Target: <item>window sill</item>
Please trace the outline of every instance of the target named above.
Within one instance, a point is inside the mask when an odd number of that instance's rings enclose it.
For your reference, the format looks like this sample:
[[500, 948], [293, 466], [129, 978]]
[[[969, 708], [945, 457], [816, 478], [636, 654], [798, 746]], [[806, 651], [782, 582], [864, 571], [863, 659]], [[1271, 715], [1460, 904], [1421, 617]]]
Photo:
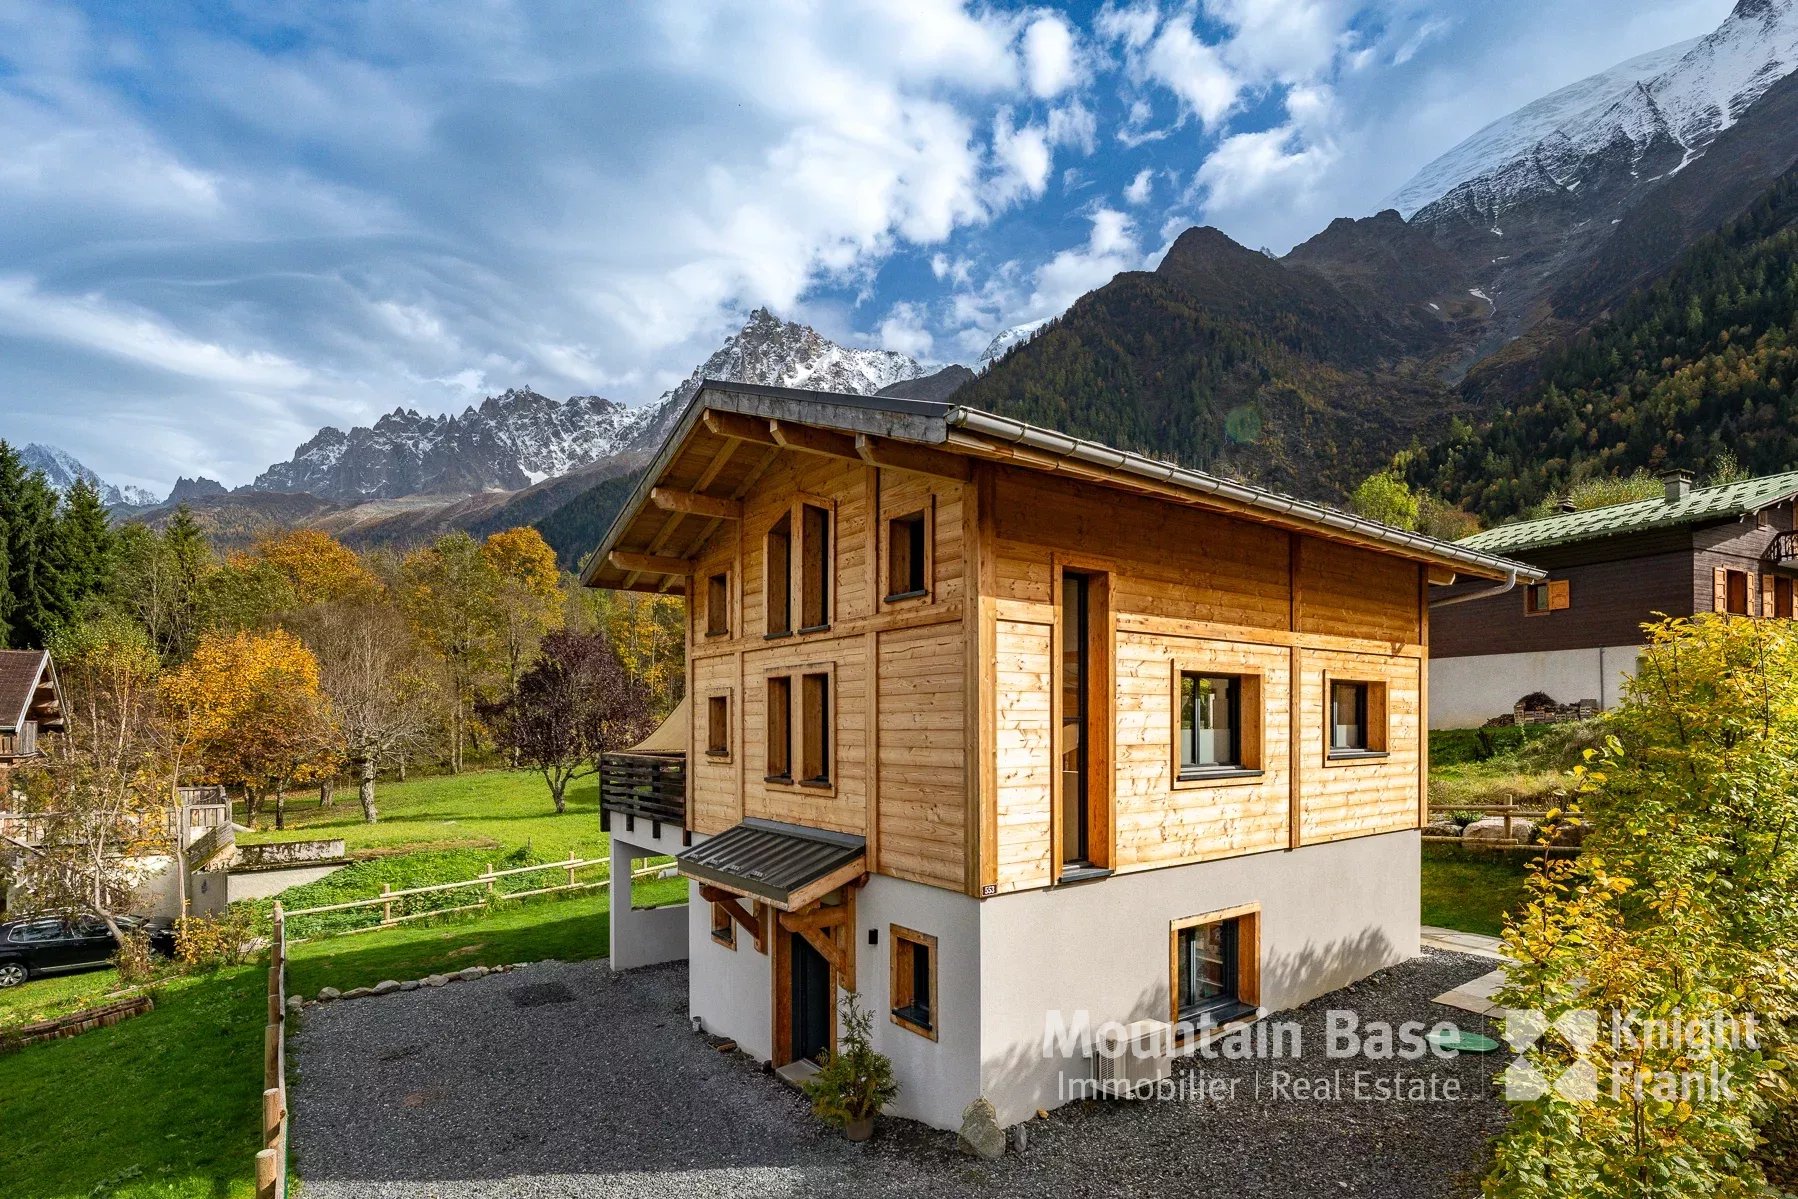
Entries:
[[793, 785], [793, 780], [791, 776], [786, 774], [775, 774], [773, 775], [765, 775], [763, 781], [767, 784], [773, 784], [785, 786], [789, 786]]
[[1245, 780], [1262, 778], [1264, 771], [1258, 768], [1238, 767], [1212, 767], [1193, 770], [1185, 770], [1177, 775], [1177, 781], [1183, 783], [1200, 783]]
[[1388, 757], [1388, 752], [1383, 750], [1340, 749], [1328, 751], [1325, 761], [1333, 763], [1345, 763], [1361, 761], [1379, 760]]
[[834, 788], [834, 783], [829, 779], [812, 778], [800, 780], [796, 785], [800, 787], [816, 790], [830, 790]]
[[727, 639], [730, 635], [729, 629], [717, 630], [708, 629], [704, 635], [707, 640]]
[[797, 633], [802, 636], [827, 632], [831, 630], [831, 625], [827, 623], [819, 625], [801, 627]]
[[894, 1023], [907, 1030], [933, 1041], [937, 1040], [937, 1030], [925, 1019], [918, 1018], [921, 1014], [914, 1008], [895, 1009], [891, 1013], [891, 1018]]
[[883, 602], [891, 604], [926, 598], [930, 595], [928, 589], [918, 589], [905, 592], [886, 595]]
[[773, 631], [764, 634], [763, 640], [768, 641], [783, 639], [793, 636], [793, 632], [790, 628], [785, 630]]
[[707, 760], [715, 764], [722, 764], [729, 763], [731, 759], [731, 754], [729, 750], [722, 750], [708, 749], [705, 756]]
[[1090, 866], [1078, 866], [1071, 868], [1064, 868], [1053, 885], [1057, 886], [1078, 884], [1097, 881], [1111, 877], [1114, 872], [1109, 868]]
[[1217, 1000], [1180, 1010], [1179, 1022], [1190, 1024], [1197, 1030], [1202, 1021], [1210, 1021], [1204, 1031], [1209, 1031], [1255, 1013], [1256, 1008], [1237, 999]]
[[736, 947], [734, 939], [728, 939], [715, 933], [711, 935], [711, 940], [716, 944], [731, 951], [735, 951]]

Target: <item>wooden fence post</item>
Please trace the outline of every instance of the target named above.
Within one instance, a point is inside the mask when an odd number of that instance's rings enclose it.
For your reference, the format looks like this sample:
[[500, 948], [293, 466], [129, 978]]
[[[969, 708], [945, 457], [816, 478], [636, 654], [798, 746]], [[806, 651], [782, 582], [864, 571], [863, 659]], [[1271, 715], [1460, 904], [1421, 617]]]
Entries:
[[[382, 923], [387, 924], [392, 922], [392, 904], [390, 900], [382, 903]], [[381, 883], [381, 892], [383, 896], [388, 895], [391, 889], [390, 884], [386, 883]]]
[[495, 892], [494, 869], [493, 864], [490, 862], [486, 864], [485, 874], [486, 882], [486, 891], [490, 901]]
[[1513, 825], [1513, 814], [1512, 809], [1516, 808], [1515, 796], [1507, 796], [1505, 801], [1503, 818], [1504, 822], [1503, 828], [1504, 840], [1508, 843], [1514, 843], [1515, 839]]
[[256, 1191], [257, 1199], [276, 1199], [280, 1182], [280, 1165], [277, 1150], [273, 1148], [265, 1148], [256, 1154]]
[[575, 879], [577, 855], [571, 850], [568, 862], [567, 871], [567, 884], [571, 889], [575, 884]]
[[263, 1101], [262, 1106], [265, 1144], [271, 1148], [278, 1148], [283, 1123], [285, 1119], [284, 1100], [281, 1087], [268, 1087], [263, 1092]]

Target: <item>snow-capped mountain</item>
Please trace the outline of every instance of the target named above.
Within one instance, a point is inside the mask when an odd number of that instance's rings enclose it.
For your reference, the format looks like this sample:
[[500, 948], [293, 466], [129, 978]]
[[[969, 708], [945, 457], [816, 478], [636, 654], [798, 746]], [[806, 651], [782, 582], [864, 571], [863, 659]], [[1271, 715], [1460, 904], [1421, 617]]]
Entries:
[[494, 489], [514, 491], [619, 452], [633, 439], [648, 413], [598, 396], [578, 396], [559, 402], [526, 388], [509, 390], [457, 415], [432, 416], [397, 407], [370, 427], [354, 427], [347, 432], [328, 426], [296, 450], [293, 459], [270, 467], [253, 484], [257, 490], [309, 493], [333, 500], [354, 501], [435, 493], [467, 493]]
[[105, 482], [93, 471], [60, 447], [31, 442], [19, 454], [26, 469], [41, 471], [49, 484], [58, 494], [64, 494], [79, 479], [84, 479], [96, 489], [102, 502], [109, 507], [146, 507], [159, 503], [157, 497], [144, 488], [128, 485], [122, 487]]
[[1635, 84], [1664, 73], [1700, 41], [1694, 37], [1626, 61], [1542, 97], [1489, 124], [1428, 164], [1382, 202], [1381, 207], [1397, 209], [1406, 218], [1456, 186], [1527, 154], [1538, 143], [1577, 116], [1597, 106], [1612, 104]]
[[[1692, 43], [1659, 53], [1680, 52], [1651, 74], [1634, 76], [1639, 58], [1539, 101], [1485, 130], [1426, 168], [1399, 192], [1423, 222], [1462, 220], [1487, 223], [1502, 236], [1502, 217], [1522, 204], [1545, 198], [1584, 202], [1589, 197], [1616, 197], [1684, 168], [1773, 84], [1798, 67], [1798, 0], [1740, 0], [1718, 29]], [[1586, 88], [1598, 99], [1578, 108], [1566, 93]], [[1435, 185], [1459, 180], [1428, 200]]]
[[1002, 359], [1014, 348], [1029, 341], [1046, 326], [1052, 318], [1044, 318], [1007, 328], [996, 335], [981, 354], [976, 363], [976, 371], [983, 373]]
[[741, 330], [731, 337], [686, 379], [650, 406], [654, 414], [642, 427], [641, 442], [652, 443], [660, 437], [706, 378], [863, 395], [871, 395], [895, 383], [920, 378], [931, 371], [910, 357], [894, 351], [846, 347], [829, 340], [810, 327], [777, 318], [764, 307], [752, 312]]

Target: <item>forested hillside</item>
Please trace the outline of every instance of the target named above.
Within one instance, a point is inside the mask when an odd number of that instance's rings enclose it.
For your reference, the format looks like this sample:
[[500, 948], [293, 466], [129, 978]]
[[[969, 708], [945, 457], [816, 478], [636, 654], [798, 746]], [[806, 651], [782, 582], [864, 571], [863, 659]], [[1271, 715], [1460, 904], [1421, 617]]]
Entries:
[[1693, 245], [1662, 280], [1634, 294], [1610, 316], [1544, 357], [1538, 382], [1481, 430], [1458, 421], [1446, 440], [1404, 459], [1409, 481], [1462, 504], [1489, 522], [1506, 518], [1587, 478], [1672, 466], [1700, 470], [1727, 450], [1752, 474], [1777, 472], [1798, 464], [1798, 350], [1798, 170], [1794, 168], [1742, 215]]

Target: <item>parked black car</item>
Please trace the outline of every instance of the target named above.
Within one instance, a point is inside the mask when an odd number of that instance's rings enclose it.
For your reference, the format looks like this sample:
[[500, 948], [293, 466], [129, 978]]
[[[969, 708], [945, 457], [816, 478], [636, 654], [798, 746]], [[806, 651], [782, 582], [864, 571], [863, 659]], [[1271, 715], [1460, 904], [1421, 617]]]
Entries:
[[[116, 952], [119, 945], [104, 921], [92, 916], [70, 916], [51, 915], [0, 923], [0, 988], [15, 986], [35, 976], [103, 967]], [[116, 921], [124, 932], [143, 930], [149, 934], [152, 949], [167, 956], [174, 952], [173, 931], [169, 920], [124, 916]]]

